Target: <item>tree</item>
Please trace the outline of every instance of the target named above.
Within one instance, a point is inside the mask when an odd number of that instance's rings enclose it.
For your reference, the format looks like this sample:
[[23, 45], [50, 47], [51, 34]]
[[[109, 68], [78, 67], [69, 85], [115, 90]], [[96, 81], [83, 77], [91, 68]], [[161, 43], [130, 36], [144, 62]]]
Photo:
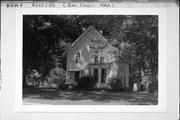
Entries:
[[63, 65], [65, 65], [66, 60], [62, 59], [62, 54], [83, 32], [86, 29], [92, 24], [98, 31], [103, 31], [103, 35], [108, 41], [111, 45], [119, 49], [120, 53], [117, 57], [117, 61], [127, 61], [130, 65], [130, 77], [136, 77], [140, 82], [142, 79], [141, 70], [143, 70], [146, 77], [147, 75], [150, 81], [154, 81], [153, 84], [156, 83], [158, 74], [158, 16], [148, 15], [86, 15], [24, 15], [23, 18], [23, 70], [25, 74], [26, 69], [35, 69], [41, 73], [44, 77], [49, 74], [50, 70], [54, 67], [54, 62], [59, 61]]
[[[120, 60], [126, 60], [127, 58], [130, 64], [130, 69], [135, 69], [129, 74], [137, 73], [134, 71], [139, 71], [139, 73], [142, 69], [144, 70], [146, 75], [150, 78], [149, 80], [153, 81], [157, 81], [158, 69], [158, 16], [126, 16], [126, 17], [123, 21], [123, 22], [120, 26], [120, 28], [117, 24], [114, 28], [114, 31], [112, 31], [112, 37], [116, 39], [118, 45], [121, 45], [122, 41], [126, 43], [130, 44], [130, 46], [125, 48], [119, 47], [123, 52], [122, 53], [119, 57]], [[120, 39], [120, 37], [118, 37], [116, 36], [122, 36], [120, 41], [118, 38]], [[132, 59], [128, 59], [129, 58], [130, 58]]]

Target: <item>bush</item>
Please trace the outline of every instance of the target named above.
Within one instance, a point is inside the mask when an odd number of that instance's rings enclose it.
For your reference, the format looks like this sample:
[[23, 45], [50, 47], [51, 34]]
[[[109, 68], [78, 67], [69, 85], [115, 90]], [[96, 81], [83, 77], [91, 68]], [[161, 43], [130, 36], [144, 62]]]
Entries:
[[94, 79], [90, 76], [83, 76], [85, 77], [81, 77], [81, 78], [77, 80], [77, 87], [76, 85], [77, 89], [78, 90], [93, 90], [94, 87], [96, 82], [95, 79]]
[[124, 90], [122, 88], [122, 81], [121, 80], [117, 78], [113, 78], [110, 82], [110, 86], [112, 91], [116, 92]]
[[151, 93], [155, 93], [153, 92], [158, 91], [158, 81], [156, 80], [154, 81], [152, 81], [149, 87], [149, 92]]
[[66, 89], [67, 87], [66, 83], [65, 85], [66, 79], [66, 73], [64, 69], [62, 68], [57, 67], [53, 69], [52, 69], [49, 74], [48, 79], [48, 81], [52, 81], [52, 83], [57, 85], [58, 87], [58, 88], [62, 89]]
[[24, 79], [23, 83], [23, 87], [25, 87], [32, 86], [30, 87], [35, 86], [33, 87], [38, 86], [39, 86], [39, 84], [41, 80], [41, 75], [37, 70], [33, 70], [27, 69], [25, 73], [23, 74], [26, 74], [22, 77], [26, 77], [22, 79]]

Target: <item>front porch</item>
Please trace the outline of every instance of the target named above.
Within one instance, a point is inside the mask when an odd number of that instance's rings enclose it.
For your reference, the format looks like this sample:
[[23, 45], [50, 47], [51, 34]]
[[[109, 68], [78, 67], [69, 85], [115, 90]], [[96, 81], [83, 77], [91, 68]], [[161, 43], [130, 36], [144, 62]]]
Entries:
[[111, 65], [112, 64], [89, 64], [86, 69], [78, 70], [68, 70], [67, 73], [67, 84], [72, 84], [77, 85], [77, 83], [78, 79], [79, 79], [84, 76], [92, 76], [93, 78], [94, 80], [95, 78], [96, 83], [96, 87], [101, 88], [108, 87], [107, 84], [109, 82], [108, 80], [109, 76], [108, 76], [110, 71]]
[[89, 71], [89, 75], [90, 75], [95, 79], [96, 79], [97, 82], [96, 85], [98, 88], [108, 87], [107, 84], [109, 82], [108, 79], [109, 71], [110, 73], [111, 64], [90, 64], [87, 66]]

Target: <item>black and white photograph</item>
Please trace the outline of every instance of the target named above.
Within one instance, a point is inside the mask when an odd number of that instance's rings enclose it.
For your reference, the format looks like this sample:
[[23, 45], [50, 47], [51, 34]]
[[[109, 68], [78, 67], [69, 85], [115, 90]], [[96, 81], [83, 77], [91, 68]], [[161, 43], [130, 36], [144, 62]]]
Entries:
[[33, 120], [31, 119], [56, 120], [116, 120], [122, 119], [129, 120], [157, 120], [174, 120], [179, 119], [179, 51], [179, 10], [177, 4], [163, 3], [156, 4], [146, 3], [135, 3], [99, 2], [55, 2], [28, 1], [28, 3], [18, 2], [5, 2], [1, 5], [2, 9], [1, 25], [0, 76], [0, 119], [5, 120]]
[[158, 46], [159, 40], [158, 15], [78, 15], [34, 15], [24, 14], [23, 17], [22, 39], [23, 49], [22, 54], [23, 58], [22, 79], [22, 95], [23, 105], [32, 105], [36, 104], [45, 105], [149, 105], [158, 106], [158, 85], [159, 81], [158, 76], [158, 56], [159, 50]]

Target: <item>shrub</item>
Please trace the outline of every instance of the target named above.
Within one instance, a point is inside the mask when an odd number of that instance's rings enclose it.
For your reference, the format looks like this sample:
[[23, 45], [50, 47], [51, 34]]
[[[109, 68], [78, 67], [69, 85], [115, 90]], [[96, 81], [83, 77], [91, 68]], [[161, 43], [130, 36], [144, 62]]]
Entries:
[[85, 77], [81, 77], [81, 78], [77, 80], [77, 87], [76, 85], [77, 89], [78, 90], [93, 90], [94, 87], [96, 82], [95, 79], [94, 79], [90, 76], [83, 76]]
[[58, 88], [62, 89], [66, 89], [67, 87], [66, 83], [65, 85], [66, 79], [66, 73], [64, 69], [62, 68], [58, 68], [60, 67], [56, 68], [55, 68], [51, 70], [48, 77], [48, 81], [52, 81], [52, 83], [57, 85], [58, 87]]
[[111, 90], [115, 92], [121, 91], [122, 89], [122, 81], [121, 80], [117, 78], [113, 78], [112, 80], [111, 78], [110, 84]]
[[151, 93], [155, 93], [153, 92], [158, 91], [158, 82], [159, 81], [155, 80], [154, 81], [153, 80], [149, 86], [149, 92]]
[[22, 77], [26, 77], [25, 78], [23, 82], [23, 86], [25, 87], [32, 86], [30, 87], [34, 86], [38, 86], [40, 81], [41, 81], [41, 75], [37, 70], [33, 70], [27, 69], [25, 75]]

